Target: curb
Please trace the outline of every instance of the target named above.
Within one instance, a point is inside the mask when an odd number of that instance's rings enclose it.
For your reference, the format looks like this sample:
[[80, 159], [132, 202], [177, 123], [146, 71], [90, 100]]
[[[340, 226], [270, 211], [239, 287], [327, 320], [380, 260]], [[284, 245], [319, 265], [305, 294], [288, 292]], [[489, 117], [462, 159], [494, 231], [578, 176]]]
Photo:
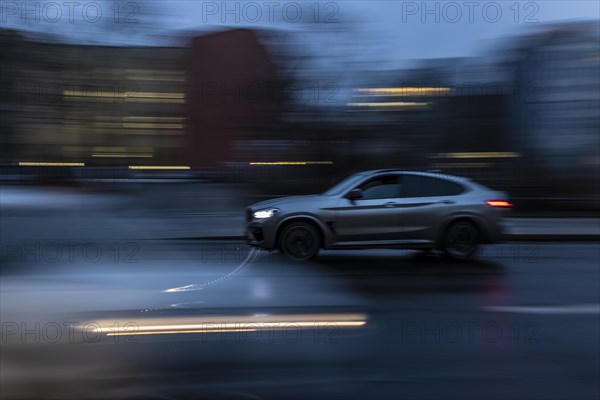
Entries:
[[186, 237], [180, 237], [164, 238], [146, 239], [149, 240], [186, 240], [209, 241], [246, 241], [248, 237], [241, 235], [237, 236], [233, 235], [225, 235], [221, 236], [208, 236]]
[[513, 234], [509, 234], [505, 236], [504, 241], [516, 241], [539, 242], [600, 242], [600, 235], [588, 234], [567, 234], [563, 235], [557, 234], [543, 234], [545, 235], [527, 234], [519, 235]]

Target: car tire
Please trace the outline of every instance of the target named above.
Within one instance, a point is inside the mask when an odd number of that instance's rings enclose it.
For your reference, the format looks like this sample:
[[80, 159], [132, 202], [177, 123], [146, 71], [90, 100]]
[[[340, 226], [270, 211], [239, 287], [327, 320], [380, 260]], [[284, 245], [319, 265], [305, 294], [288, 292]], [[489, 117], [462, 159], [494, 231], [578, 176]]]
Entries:
[[310, 224], [302, 222], [298, 222], [296, 223], [292, 223], [284, 228], [280, 235], [278, 246], [280, 252], [293, 261], [306, 261], [316, 256], [319, 250], [320, 244], [320, 238], [318, 230]]
[[454, 260], [466, 260], [471, 258], [476, 251], [480, 242], [480, 237], [479, 232], [475, 224], [469, 221], [457, 221], [450, 224], [444, 232], [442, 248], [447, 257]]

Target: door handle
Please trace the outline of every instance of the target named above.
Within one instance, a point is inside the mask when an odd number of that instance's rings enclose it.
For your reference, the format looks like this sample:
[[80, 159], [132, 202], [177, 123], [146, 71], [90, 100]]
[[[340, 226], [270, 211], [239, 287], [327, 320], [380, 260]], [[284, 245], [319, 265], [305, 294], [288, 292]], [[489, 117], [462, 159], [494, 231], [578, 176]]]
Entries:
[[454, 204], [454, 201], [448, 200], [442, 200], [435, 203], [439, 204]]
[[394, 207], [398, 204], [394, 202], [388, 202], [384, 204], [384, 206], [389, 208], [390, 207]]

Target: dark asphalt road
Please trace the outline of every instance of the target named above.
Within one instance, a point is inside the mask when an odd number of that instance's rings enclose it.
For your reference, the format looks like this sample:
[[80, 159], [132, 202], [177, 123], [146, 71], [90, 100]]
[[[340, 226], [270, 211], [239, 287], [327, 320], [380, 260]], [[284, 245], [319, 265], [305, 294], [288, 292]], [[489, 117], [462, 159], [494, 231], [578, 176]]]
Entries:
[[599, 340], [600, 312], [600, 262], [598, 245], [569, 244], [530, 244], [499, 245], [486, 249], [484, 258], [469, 264], [448, 264], [434, 257], [421, 255], [396, 258], [387, 253], [354, 256], [324, 255], [320, 261], [327, 268], [346, 277], [356, 289], [372, 301], [383, 336], [382, 350], [374, 364], [381, 375], [372, 388], [377, 398], [538, 399], [597, 398], [599, 394], [600, 358]]
[[[526, 243], [486, 246], [475, 262], [453, 264], [433, 255], [409, 251], [324, 251], [313, 263], [291, 264], [278, 255], [261, 252], [250, 257], [248, 247], [239, 242], [141, 241], [137, 242], [96, 242], [101, 257], [92, 257], [79, 248], [51, 259], [45, 252], [36, 260], [34, 250], [23, 255], [18, 247], [3, 259], [1, 301], [3, 329], [3, 398], [31, 397], [20, 378], [46, 383], [45, 390], [34, 395], [69, 398], [83, 395], [136, 398], [138, 394], [187, 398], [490, 399], [597, 399], [600, 395], [600, 245], [592, 243]], [[88, 343], [55, 345], [15, 334], [7, 336], [6, 323], [42, 321], [131, 318], [148, 313], [153, 316], [244, 315], [339, 313], [356, 312], [367, 314], [367, 324], [361, 328], [326, 330], [317, 340], [315, 331], [302, 331], [300, 340], [288, 340], [204, 338], [197, 334], [139, 336], [135, 343]], [[78, 378], [94, 381], [89, 387], [59, 383]], [[73, 376], [69, 367], [58, 367], [62, 363], [78, 370]]]

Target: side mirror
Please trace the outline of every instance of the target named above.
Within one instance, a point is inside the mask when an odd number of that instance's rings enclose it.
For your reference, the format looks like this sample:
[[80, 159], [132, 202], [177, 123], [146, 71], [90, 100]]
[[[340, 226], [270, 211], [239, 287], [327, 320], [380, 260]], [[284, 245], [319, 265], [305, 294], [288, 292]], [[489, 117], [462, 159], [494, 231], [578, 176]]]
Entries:
[[356, 200], [363, 198], [363, 193], [361, 189], [357, 188], [356, 188], [351, 191], [350, 191], [346, 197], [351, 201]]

